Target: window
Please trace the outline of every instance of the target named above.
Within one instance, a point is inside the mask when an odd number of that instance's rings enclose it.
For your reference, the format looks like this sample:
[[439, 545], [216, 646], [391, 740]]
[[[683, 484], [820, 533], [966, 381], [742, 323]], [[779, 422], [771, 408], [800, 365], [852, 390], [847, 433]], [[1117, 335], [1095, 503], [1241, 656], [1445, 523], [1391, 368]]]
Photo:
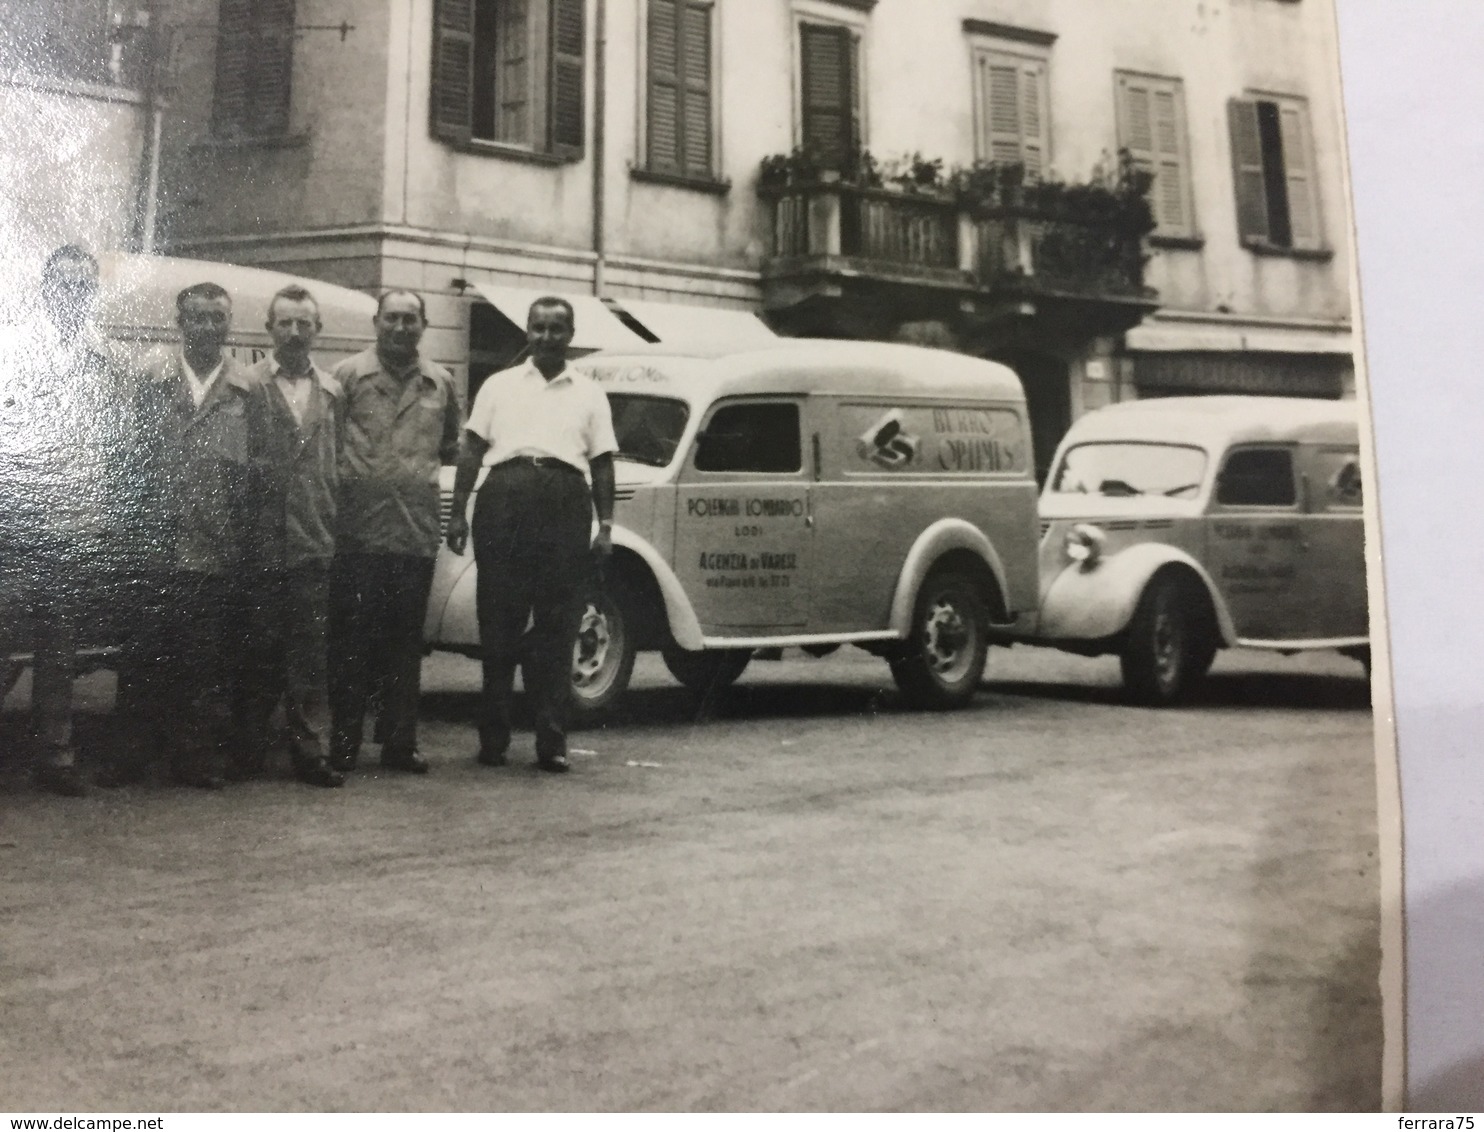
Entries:
[[1120, 72], [1116, 75], [1119, 147], [1126, 149], [1137, 166], [1155, 175], [1150, 197], [1156, 220], [1156, 234], [1177, 237], [1196, 236], [1189, 171], [1190, 165], [1182, 81], [1178, 79], [1160, 78]]
[[649, 171], [709, 180], [714, 175], [713, 62], [713, 5], [710, 0], [649, 0], [647, 19], [647, 79], [645, 165]]
[[1142, 495], [1191, 498], [1198, 493], [1204, 481], [1207, 459], [1203, 449], [1180, 445], [1134, 442], [1100, 442], [1074, 446], [1065, 455], [1053, 479], [1051, 489], [1053, 493], [1097, 494], [1122, 497]]
[[585, 141], [585, 0], [435, 0], [435, 36], [431, 109], [433, 135], [452, 144], [492, 143], [564, 160], [580, 158]]
[[1317, 250], [1322, 247], [1317, 191], [1313, 169], [1313, 148], [1307, 105], [1298, 98], [1231, 99], [1229, 115], [1239, 233], [1243, 243], [1249, 247]]
[[860, 69], [861, 61], [860, 33], [848, 25], [804, 22], [799, 24], [800, 68], [800, 140], [803, 148], [812, 153], [821, 166], [839, 168], [848, 162], [863, 146]]
[[698, 471], [784, 473], [798, 472], [802, 466], [799, 409], [797, 405], [786, 403], [748, 403], [721, 407], [713, 415], [703, 434], [699, 438], [694, 465]]
[[984, 161], [1023, 165], [1028, 180], [1038, 180], [1047, 174], [1050, 160], [1048, 62], [1044, 56], [976, 45], [973, 58], [974, 67], [977, 156]]
[[223, 138], [276, 136], [288, 133], [295, 21], [295, 0], [221, 0], [218, 12], [216, 78], [211, 125], [212, 133]]
[[1323, 511], [1346, 510], [1357, 510], [1362, 507], [1364, 498], [1363, 484], [1358, 451], [1351, 449], [1322, 449], [1314, 454], [1314, 469], [1319, 488], [1318, 509]]
[[1248, 448], [1235, 450], [1230, 454], [1218, 480], [1217, 499], [1218, 504], [1234, 506], [1293, 507], [1297, 499], [1291, 450], [1276, 448]]

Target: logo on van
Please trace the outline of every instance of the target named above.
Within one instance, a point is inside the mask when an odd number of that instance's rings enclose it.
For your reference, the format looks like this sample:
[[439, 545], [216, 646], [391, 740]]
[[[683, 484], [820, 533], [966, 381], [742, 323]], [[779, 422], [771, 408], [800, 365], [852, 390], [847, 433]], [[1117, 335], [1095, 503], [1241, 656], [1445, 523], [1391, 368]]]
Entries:
[[920, 438], [906, 431], [903, 422], [903, 412], [899, 409], [892, 409], [862, 434], [857, 443], [857, 451], [861, 458], [887, 469], [900, 469], [916, 462], [920, 448]]

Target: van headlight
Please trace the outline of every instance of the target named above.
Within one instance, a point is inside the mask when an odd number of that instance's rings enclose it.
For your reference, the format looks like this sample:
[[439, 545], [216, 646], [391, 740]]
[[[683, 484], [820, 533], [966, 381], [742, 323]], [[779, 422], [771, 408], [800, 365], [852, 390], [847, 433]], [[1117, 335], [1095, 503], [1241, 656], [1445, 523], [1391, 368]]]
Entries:
[[1105, 533], [1094, 524], [1075, 524], [1066, 534], [1064, 547], [1066, 555], [1071, 561], [1079, 563], [1084, 569], [1095, 565], [1101, 556], [1106, 537]]

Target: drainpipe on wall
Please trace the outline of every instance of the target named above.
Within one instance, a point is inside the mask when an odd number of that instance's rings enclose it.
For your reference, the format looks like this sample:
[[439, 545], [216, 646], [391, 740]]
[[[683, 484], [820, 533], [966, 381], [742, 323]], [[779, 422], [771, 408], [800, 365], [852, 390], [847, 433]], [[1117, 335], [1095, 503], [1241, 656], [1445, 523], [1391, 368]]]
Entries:
[[601, 299], [606, 290], [606, 243], [605, 220], [606, 150], [606, 0], [595, 0], [594, 118], [593, 137], [593, 200], [592, 239], [595, 256], [593, 284], [593, 294]]
[[140, 219], [137, 234], [138, 250], [144, 254], [153, 254], [156, 249], [159, 207], [160, 175], [164, 105], [162, 90], [164, 65], [161, 57], [167, 46], [159, 20], [158, 5], [146, 2], [140, 9], [135, 27], [144, 37], [142, 72], [148, 120], [142, 163], [142, 174], [136, 213]]

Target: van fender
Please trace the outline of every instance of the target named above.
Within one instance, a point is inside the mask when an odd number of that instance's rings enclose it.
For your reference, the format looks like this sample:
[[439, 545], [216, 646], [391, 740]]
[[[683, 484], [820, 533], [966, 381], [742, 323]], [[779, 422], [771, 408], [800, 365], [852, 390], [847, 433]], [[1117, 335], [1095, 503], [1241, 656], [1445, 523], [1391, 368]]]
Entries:
[[1048, 641], [1068, 640], [1097, 641], [1115, 636], [1127, 629], [1145, 589], [1158, 570], [1176, 564], [1196, 574], [1210, 599], [1224, 646], [1236, 644], [1235, 627], [1226, 604], [1208, 571], [1193, 557], [1180, 548], [1166, 544], [1143, 543], [1124, 549], [1085, 568], [1076, 562], [1068, 565], [1052, 580], [1043, 597], [1035, 638]]
[[614, 548], [622, 547], [639, 557], [649, 569], [656, 583], [665, 607], [665, 612], [671, 635], [682, 649], [699, 650], [703, 647], [702, 631], [691, 602], [670, 565], [650, 543], [629, 528], [615, 525], [611, 532]]
[[[477, 649], [480, 643], [477, 609], [477, 572], [471, 547], [461, 555], [440, 554], [435, 571], [435, 579], [425, 627], [425, 639], [432, 647], [457, 650]], [[628, 528], [615, 526], [612, 532], [613, 546], [625, 548], [641, 559], [654, 577], [663, 600], [671, 634], [684, 649], [701, 649], [703, 645], [699, 621], [673, 570], [651, 544]]]
[[904, 640], [911, 633], [913, 612], [919, 590], [934, 565], [946, 554], [956, 551], [967, 551], [982, 561], [991, 574], [1003, 601], [1008, 593], [1005, 571], [1001, 559], [989, 539], [979, 528], [962, 519], [944, 518], [934, 522], [921, 533], [910, 549], [899, 572], [890, 611], [889, 628]]

